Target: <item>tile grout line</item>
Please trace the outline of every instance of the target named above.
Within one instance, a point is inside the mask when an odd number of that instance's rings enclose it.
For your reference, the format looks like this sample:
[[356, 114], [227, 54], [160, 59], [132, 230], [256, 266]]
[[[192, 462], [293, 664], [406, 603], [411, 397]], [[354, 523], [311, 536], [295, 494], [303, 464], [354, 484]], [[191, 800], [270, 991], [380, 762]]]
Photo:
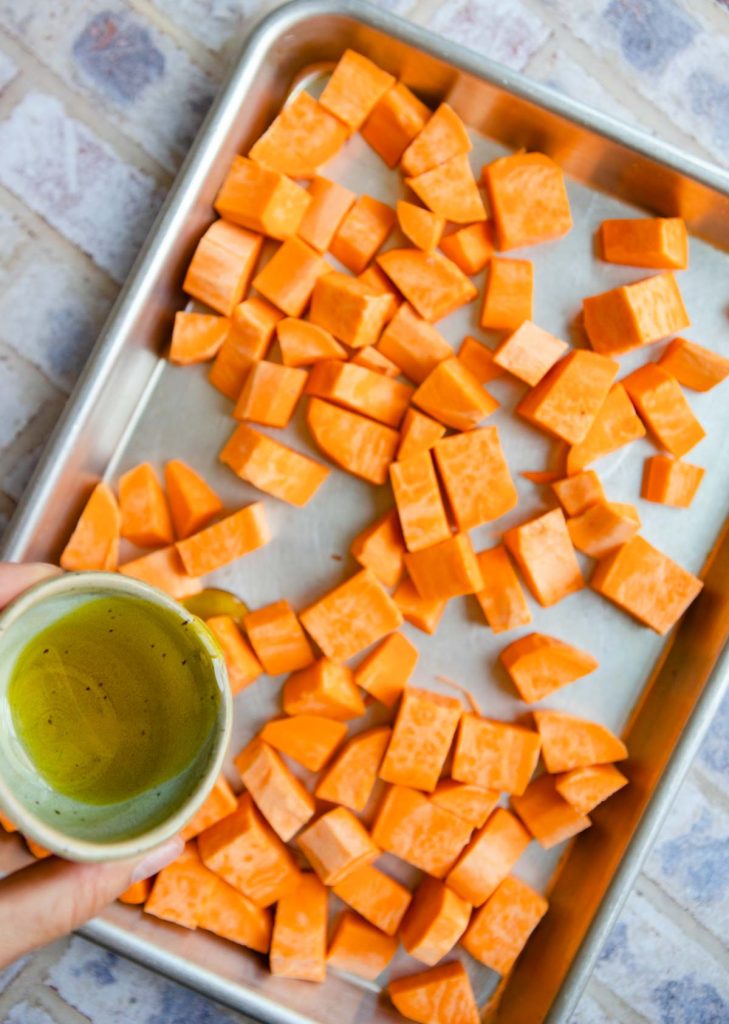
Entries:
[[653, 1024], [650, 1020], [638, 1011], [634, 1010], [622, 997], [598, 978], [594, 970], [584, 991], [591, 995], [599, 1007], [622, 1024]]
[[723, 968], [729, 975], [729, 952], [722, 941], [702, 924], [668, 892], [660, 884], [642, 872], [633, 891], [645, 897], [653, 907], [670, 920], [684, 933], [685, 933]]
[[[226, 40], [219, 52], [197, 40], [171, 19], [147, 0], [127, 0], [128, 6], [136, 13], [150, 23], [161, 33], [169, 38], [218, 84], [229, 68], [229, 58], [225, 53], [225, 48], [232, 40]], [[237, 42], [242, 42], [242, 38]]]
[[63, 948], [68, 945], [68, 939], [62, 939], [44, 948], [29, 954], [28, 962], [0, 995], [0, 1014], [10, 1010], [14, 1005], [23, 1000], [34, 987], [40, 991], [45, 985], [44, 975], [49, 965], [60, 957]]
[[692, 781], [707, 799], [710, 804], [720, 804], [725, 813], [729, 813], [729, 797], [707, 773], [701, 762], [697, 758], [693, 763], [690, 777]]
[[[56, 990], [45, 983], [37, 996], [38, 1004], [52, 1015], [53, 1024], [93, 1024], [90, 1018], [63, 1000]], [[62, 1017], [58, 1011], [62, 1011]]]

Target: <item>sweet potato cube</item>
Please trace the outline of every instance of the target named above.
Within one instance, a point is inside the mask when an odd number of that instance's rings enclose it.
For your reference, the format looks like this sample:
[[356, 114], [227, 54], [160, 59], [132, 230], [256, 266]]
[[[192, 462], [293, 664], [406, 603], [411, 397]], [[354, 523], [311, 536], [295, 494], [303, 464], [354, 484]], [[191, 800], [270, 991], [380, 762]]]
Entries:
[[403, 84], [398, 82], [382, 96], [361, 128], [362, 137], [390, 168], [394, 168], [399, 162], [405, 149], [420, 132], [430, 116], [430, 110]]
[[201, 580], [187, 573], [176, 546], [172, 545], [155, 551], [119, 566], [119, 572], [155, 586], [179, 601], [198, 593], [203, 589]]
[[346, 349], [336, 341], [331, 333], [318, 325], [296, 318], [287, 317], [280, 320], [277, 326], [277, 335], [281, 351], [282, 360], [285, 366], [294, 367], [305, 367], [326, 360], [339, 359], [343, 360], [347, 358]]
[[212, 617], [206, 620], [206, 624], [216, 638], [223, 652], [231, 689], [233, 696], [250, 685], [263, 673], [263, 668], [247, 641], [242, 635], [235, 622], [228, 616], [223, 615]]
[[650, 344], [675, 333], [691, 324], [674, 275], [668, 272], [583, 299], [584, 325], [592, 348], [597, 352], [608, 354], [622, 353], [639, 346]]
[[441, 319], [475, 298], [478, 293], [474, 284], [453, 262], [438, 252], [426, 253], [418, 249], [391, 249], [377, 257], [378, 264], [414, 308], [423, 318], [431, 323]]
[[662, 269], [685, 269], [688, 264], [688, 238], [685, 223], [681, 217], [667, 218], [610, 219], [602, 222], [599, 232], [603, 259], [612, 263]]
[[298, 228], [298, 235], [316, 251], [323, 253], [328, 249], [335, 234], [344, 217], [356, 199], [356, 194], [339, 183], [317, 175], [311, 181], [308, 188], [310, 202], [304, 213]]
[[494, 253], [493, 221], [487, 220], [481, 220], [457, 230], [441, 239], [440, 245], [441, 251], [459, 267], [467, 276], [472, 276], [484, 269]]
[[163, 489], [153, 468], [149, 463], [142, 463], [129, 470], [121, 476], [118, 483], [119, 505], [121, 516], [121, 536], [141, 547], [155, 547], [172, 543], [174, 536], [171, 515]]
[[633, 505], [613, 502], [602, 502], [589, 508], [580, 515], [567, 519], [567, 527], [573, 544], [576, 549], [593, 558], [603, 558], [633, 537], [640, 530], [641, 522], [638, 513]]
[[484, 585], [476, 596], [488, 624], [496, 634], [528, 624], [533, 620], [521, 585], [504, 546], [498, 545], [493, 548], [477, 554], [479, 564]]
[[301, 714], [283, 718], [269, 720], [260, 732], [261, 739], [280, 752], [285, 754], [311, 771], [319, 771], [332, 757], [336, 748], [343, 740], [347, 731], [346, 724], [321, 716], [309, 714]]
[[522, 796], [512, 796], [511, 802], [514, 809], [531, 834], [543, 848], [548, 849], [571, 838], [591, 825], [590, 818], [578, 813], [556, 790], [554, 777], [548, 774], [544, 774], [531, 782]]
[[306, 210], [311, 202], [311, 197], [306, 190], [286, 176], [244, 157], [236, 156], [215, 200], [214, 206], [217, 212], [228, 221], [275, 239], [282, 240], [296, 234]]
[[323, 815], [305, 829], [298, 838], [299, 846], [324, 884], [332, 886], [354, 870], [377, 859], [380, 852], [359, 820], [346, 807], [337, 807]]
[[210, 360], [215, 357], [230, 331], [231, 323], [227, 317], [184, 311], [178, 311], [175, 316], [169, 355], [170, 361], [178, 365], [189, 365]]
[[144, 904], [149, 897], [153, 882], [152, 878], [146, 878], [138, 882], [132, 883], [118, 898], [119, 902], [131, 906]]
[[662, 367], [656, 364], [646, 364], [624, 378], [622, 383], [645, 425], [660, 445], [677, 458], [684, 456], [705, 436], [705, 432], [693, 413], [677, 381]]
[[639, 536], [634, 537], [598, 563], [590, 581], [590, 587], [663, 636], [668, 632], [698, 595], [703, 586], [703, 582]]
[[556, 638], [539, 633], [532, 633], [515, 641], [502, 650], [499, 657], [523, 700], [528, 703], [539, 701], [556, 690], [596, 670], [599, 664], [592, 655]]
[[563, 512], [558, 508], [506, 531], [502, 539], [521, 571], [533, 595], [542, 606], [549, 607], [570, 594], [582, 589], [584, 582], [569, 534]]
[[224, 938], [262, 953], [268, 953], [271, 934], [271, 915], [267, 910], [258, 906], [212, 872], [212, 880], [210, 890], [200, 908], [198, 915], [198, 927]]
[[480, 830], [478, 830], [447, 876], [446, 883], [455, 893], [475, 907], [481, 906], [508, 875], [532, 839], [530, 835], [515, 816], [502, 807], [498, 807]]
[[448, 601], [442, 598], [428, 600], [421, 597], [411, 580], [406, 578], [399, 585], [393, 595], [393, 600], [401, 612], [405, 620], [417, 628], [429, 634], [435, 633]]
[[281, 600], [250, 613], [245, 617], [244, 624], [250, 642], [267, 674], [274, 676], [308, 667], [314, 660], [314, 655], [300, 623], [288, 602]]
[[494, 363], [494, 352], [471, 336], [466, 336], [461, 345], [457, 357], [482, 385], [502, 376], [504, 371]]
[[310, 301], [317, 280], [331, 271], [331, 266], [313, 249], [300, 239], [294, 236], [285, 240], [253, 281], [253, 286], [276, 307], [289, 316], [300, 317]]
[[493, 357], [494, 363], [532, 387], [538, 383], [559, 359], [563, 357], [568, 348], [566, 343], [538, 326], [530, 320], [526, 320], [498, 346]]
[[357, 276], [357, 280], [373, 295], [386, 297], [387, 301], [385, 322], [389, 323], [402, 303], [402, 297], [397, 289], [376, 263], [371, 263], [362, 273]]
[[680, 508], [689, 508], [706, 473], [703, 468], [662, 455], [657, 455], [645, 460], [641, 496], [647, 500]]
[[328, 950], [328, 964], [368, 980], [374, 980], [387, 967], [397, 951], [399, 942], [350, 912], [345, 911], [340, 918]]
[[554, 482], [551, 487], [567, 516], [578, 516], [592, 506], [605, 501], [605, 494], [598, 476], [593, 470], [587, 470]]
[[447, 103], [442, 103], [403, 153], [400, 165], [404, 175], [417, 176], [441, 164], [455, 156], [469, 152], [472, 148], [472, 144], [462, 120]]
[[100, 482], [94, 488], [60, 557], [60, 566], [68, 571], [99, 570], [113, 571], [117, 569], [121, 523], [121, 516], [117, 501], [110, 487], [105, 482]]
[[402, 576], [405, 546], [397, 510], [392, 509], [355, 537], [350, 547], [351, 555], [364, 567], [369, 568], [384, 585], [391, 587], [397, 586]]
[[361, 54], [349, 49], [343, 54], [330, 77], [320, 98], [321, 105], [331, 112], [353, 131], [357, 131], [386, 92], [395, 84], [395, 78]]
[[463, 935], [471, 915], [472, 905], [461, 898], [441, 881], [433, 878], [425, 878], [420, 884], [401, 926], [401, 937], [404, 947], [410, 955], [430, 966], [435, 965], [451, 950]]
[[392, 207], [366, 195], [360, 195], [344, 217], [331, 242], [329, 252], [355, 274], [362, 273], [390, 235], [395, 225], [396, 215]]
[[345, 806], [359, 813], [365, 809], [377, 780], [379, 768], [391, 735], [391, 729], [385, 725], [371, 729], [352, 737], [319, 779], [315, 793], [318, 799]]
[[391, 739], [380, 768], [380, 777], [390, 783], [431, 792], [435, 787], [445, 762], [463, 710], [461, 703], [457, 699], [420, 689], [406, 688], [403, 692]]
[[497, 231], [499, 248], [505, 250], [537, 244], [564, 236], [572, 227], [572, 218], [562, 170], [551, 158], [542, 153], [535, 152], [527, 153], [521, 152], [497, 159], [483, 168], [483, 175]]
[[367, 283], [343, 273], [333, 271], [319, 278], [314, 288], [309, 316], [313, 323], [328, 330], [338, 340], [355, 349], [375, 344], [385, 324], [391, 315], [392, 295], [388, 293], [376, 293]]
[[230, 331], [216, 357], [209, 374], [210, 383], [233, 402], [237, 400], [251, 365], [256, 361], [264, 358], [270, 346], [277, 323], [284, 315], [263, 298], [255, 296], [238, 304], [233, 311]]
[[567, 474], [571, 475], [579, 473], [590, 463], [644, 436], [646, 432], [625, 389], [620, 382], [612, 387], [583, 440], [568, 449], [566, 463]]
[[605, 726], [562, 712], [546, 709], [534, 711], [535, 723], [542, 741], [542, 755], [548, 773], [561, 773], [575, 769], [624, 759], [629, 755], [625, 744]]
[[399, 857], [414, 866], [437, 878], [443, 878], [451, 868], [471, 835], [471, 825], [447, 809], [433, 802], [423, 793], [402, 786], [392, 786], [386, 794], [378, 810], [372, 830], [372, 840], [382, 849]]
[[397, 454], [397, 460], [401, 461], [410, 457], [431, 449], [435, 444], [445, 433], [446, 428], [435, 420], [411, 407], [407, 411], [401, 427], [400, 443]]
[[176, 547], [187, 573], [191, 576], [200, 576], [213, 571], [265, 545], [270, 540], [271, 536], [266, 518], [264, 505], [259, 501], [245, 507], [183, 540], [177, 542]]
[[458, 358], [453, 357], [437, 364], [412, 397], [413, 403], [447, 426], [460, 431], [466, 431], [478, 425], [481, 420], [490, 415], [498, 408], [498, 402], [485, 391], [477, 379]]
[[349, 133], [347, 127], [307, 92], [302, 91], [284, 106], [267, 130], [254, 144], [248, 154], [251, 159], [271, 169], [295, 178], [307, 179], [315, 177], [320, 167], [339, 152]]
[[445, 225], [445, 218], [427, 209], [403, 200], [398, 200], [396, 206], [396, 214], [399, 228], [412, 244], [426, 252], [432, 252], [437, 246]]
[[211, 826], [201, 834], [198, 843], [200, 855], [206, 866], [260, 907], [268, 907], [294, 890], [300, 881], [300, 872], [290, 851], [258, 812], [248, 792], [242, 794], [231, 814]]
[[533, 309], [533, 264], [529, 260], [494, 257], [490, 260], [480, 320], [480, 326], [485, 329], [495, 329], [516, 330], [524, 321], [531, 320]]
[[487, 426], [444, 438], [435, 444], [433, 454], [455, 520], [460, 531], [465, 531], [496, 519], [515, 507], [518, 497], [501, 445], [497, 426]]
[[255, 422], [263, 425], [282, 428], [288, 425], [307, 382], [307, 374], [305, 370], [285, 366], [263, 360], [252, 364], [247, 374], [239, 397], [233, 412], [234, 419]]
[[508, 973], [524, 947], [531, 934], [548, 909], [548, 901], [519, 878], [508, 876], [497, 888], [489, 899], [474, 915], [462, 940], [462, 945], [476, 960], [504, 976]]
[[404, 540], [408, 551], [419, 551], [449, 538], [451, 533], [440, 492], [430, 451], [425, 451], [398, 462], [391, 463], [390, 477]]
[[385, 356], [373, 345], [368, 345], [361, 349], [357, 350], [349, 360], [353, 365], [361, 366], [390, 378], [398, 377], [400, 374], [400, 370], [398, 366]]
[[396, 629], [402, 624], [402, 615], [396, 605], [374, 575], [368, 569], [364, 569], [325, 595], [301, 614], [301, 622], [326, 656], [339, 661], [347, 660]]
[[410, 903], [412, 897], [408, 889], [372, 865], [366, 864], [347, 875], [333, 887], [333, 892], [368, 921], [390, 937], [395, 934]]
[[471, 784], [462, 783], [452, 779], [441, 779], [437, 785], [431, 797], [431, 801], [449, 810], [477, 829], [482, 827], [498, 803], [500, 793]]
[[195, 837], [235, 811], [237, 804], [237, 799], [225, 777], [221, 775], [216, 781], [213, 788], [203, 804], [182, 830], [180, 834], [181, 838], [187, 842]]
[[478, 592], [484, 587], [479, 564], [468, 534], [459, 533], [433, 546], [406, 553], [404, 559], [408, 574], [421, 596], [426, 599], [447, 599]]
[[388, 993], [396, 1009], [409, 1020], [427, 1024], [478, 1024], [481, 1019], [467, 972], [460, 960], [430, 968], [424, 972], [391, 981], [388, 986]]
[[577, 350], [562, 358], [523, 399], [517, 407], [517, 413], [533, 425], [573, 445], [583, 441], [605, 401], [619, 369], [618, 363], [612, 359], [594, 352]]
[[297, 507], [302, 507], [310, 501], [331, 472], [328, 468], [245, 424], [239, 424], [219, 454], [220, 461], [227, 465], [243, 480], [264, 492]]
[[285, 764], [278, 753], [257, 737], [236, 757], [235, 762], [246, 788], [262, 815], [282, 840], [287, 843], [313, 817], [316, 808], [314, 800], [301, 783]]
[[290, 715], [314, 714], [344, 723], [365, 713], [365, 706], [358, 688], [353, 679], [353, 673], [349, 667], [324, 657], [288, 677], [284, 685], [282, 694], [284, 711]]
[[472, 172], [468, 154], [459, 154], [433, 168], [413, 177], [406, 177], [405, 183], [434, 214], [445, 220], [458, 224], [467, 224], [486, 220], [486, 213], [480, 193]]
[[628, 784], [628, 780], [612, 763], [580, 767], [555, 776], [555, 789], [573, 808], [579, 814], [587, 815], [598, 805]]
[[[310, 370], [306, 384], [306, 393], [329, 401], [393, 427], [399, 426], [408, 407], [414, 390], [411, 386], [355, 364], [332, 360], [320, 362]], [[299, 370], [293, 372], [304, 373]]]
[[372, 696], [389, 707], [393, 707], [403, 692], [414, 670], [420, 653], [404, 634], [397, 632], [389, 635], [361, 661], [354, 673], [355, 682]]
[[435, 367], [439, 363], [452, 357], [453, 353], [449, 344], [433, 325], [416, 313], [408, 303], [403, 303], [399, 308], [383, 332], [377, 347], [380, 352], [395, 363], [406, 376], [416, 383], [422, 383]]
[[671, 374], [683, 386], [693, 390], [704, 392], [709, 390], [729, 376], [729, 359], [698, 344], [682, 338], [675, 338], [668, 346], [657, 364]]
[[277, 905], [270, 949], [270, 970], [273, 975], [321, 983], [326, 977], [327, 910], [327, 890], [314, 873], [302, 873], [298, 886], [294, 890], [281, 898]]
[[229, 318], [246, 293], [263, 244], [263, 236], [223, 220], [216, 220], [207, 230], [199, 241], [183, 282], [183, 289], [187, 294]]
[[399, 433], [394, 429], [360, 414], [344, 409], [318, 398], [311, 398], [307, 410], [307, 425], [318, 447], [340, 468], [373, 484], [383, 484], [387, 481], [389, 467], [394, 459], [399, 441]]
[[160, 871], [156, 878], [144, 908], [145, 912], [162, 919], [192, 930], [197, 928], [201, 909], [214, 885], [215, 877], [202, 863], [194, 843], [188, 843], [178, 859]]
[[472, 713], [465, 713], [462, 717], [456, 741], [451, 772], [453, 779], [492, 790], [513, 793], [523, 793], [536, 767], [541, 747], [540, 734], [523, 727], [480, 717]]
[[223, 509], [223, 504], [220, 498], [201, 476], [179, 459], [166, 462], [164, 474], [170, 513], [177, 537], [183, 539], [194, 533], [206, 524], [215, 515]]

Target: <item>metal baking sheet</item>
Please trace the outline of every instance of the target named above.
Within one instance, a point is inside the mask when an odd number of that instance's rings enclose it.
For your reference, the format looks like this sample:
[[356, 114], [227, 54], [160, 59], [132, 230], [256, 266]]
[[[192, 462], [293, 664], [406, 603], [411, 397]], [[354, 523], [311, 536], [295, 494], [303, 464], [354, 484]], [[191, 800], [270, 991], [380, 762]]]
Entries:
[[[535, 321], [577, 345], [582, 344], [575, 319], [583, 296], [645, 276], [647, 272], [600, 263], [592, 257], [594, 228], [606, 217], [634, 215], [637, 207], [686, 217], [693, 231], [690, 268], [679, 279], [693, 325], [687, 336], [729, 355], [725, 284], [729, 260], [729, 176], [365, 4], [301, 2], [275, 12], [254, 32], [193, 148], [4, 540], [3, 558], [55, 559], [94, 480], [111, 479], [142, 459], [184, 458], [204, 474], [232, 508], [261, 497], [217, 462], [217, 453], [234, 426], [230, 403], [207, 384], [205, 368], [175, 368], [160, 358], [175, 310], [186, 305], [179, 284], [194, 244], [211, 217], [211, 203], [233, 154], [250, 145], [293, 89], [321, 87], [322, 76], [348, 45], [369, 54], [434, 104], [446, 97], [473, 128], [473, 170], [516, 145], [547, 151], [566, 168], [575, 227], [564, 240], [527, 250], [535, 266]], [[569, 848], [544, 852], [533, 842], [514, 872], [550, 894], [552, 907], [506, 984], [463, 954], [480, 1001], [491, 1004], [497, 1019], [509, 1024], [566, 1021], [661, 817], [728, 681], [721, 654], [729, 628], [729, 546], [719, 542], [729, 505], [729, 460], [722, 453], [729, 428], [729, 403], [721, 388], [689, 399], [709, 435], [688, 457], [709, 470], [692, 509], [679, 511], [638, 501], [643, 459], [654, 450], [644, 440], [604, 460], [599, 469], [609, 499], [639, 504], [646, 538], [696, 573], [714, 556], [703, 594], [674, 636], [666, 642], [586, 590], [545, 611], [531, 601], [534, 624], [505, 638], [491, 635], [473, 598], [451, 602], [435, 637], [404, 627], [422, 652], [415, 683], [447, 692], [441, 673], [468, 687], [486, 715], [511, 720], [526, 712], [496, 661], [499, 650], [520, 634], [536, 628], [586, 647], [601, 661], [598, 671], [542, 702], [628, 731], [630, 785], [594, 814], [594, 826]], [[187, 933], [117, 904], [85, 928], [85, 934], [265, 1021], [349, 1024], [397, 1019], [374, 985], [331, 972], [325, 988], [270, 977], [262, 958], [202, 933]], [[234, 590], [254, 608], [285, 596], [299, 609], [357, 569], [348, 552], [350, 542], [390, 501], [387, 488], [376, 489], [335, 469], [313, 502], [302, 511], [265, 499], [275, 539], [265, 548], [215, 574], [213, 583]], [[505, 528], [547, 507], [545, 491], [521, 479], [518, 471], [545, 467], [551, 444], [511, 414], [523, 388], [501, 379], [488, 385], [502, 406], [494, 416], [520, 493], [519, 507], [496, 524], [472, 532], [477, 550], [494, 543]], [[324, 172], [356, 190], [390, 202], [405, 194], [398, 172], [390, 172], [357, 136]], [[234, 754], [278, 707], [279, 682], [264, 677], [236, 698]], [[438, 324], [454, 346], [468, 333], [489, 342], [497, 337], [477, 329], [478, 302]], [[308, 437], [301, 412], [286, 433], [291, 446], [321, 459]], [[413, 875], [389, 856], [382, 864], [403, 879]], [[621, 359], [625, 373], [647, 358], [643, 352]], [[401, 954], [393, 973], [418, 969]], [[16, 855], [2, 847], [0, 865]]]

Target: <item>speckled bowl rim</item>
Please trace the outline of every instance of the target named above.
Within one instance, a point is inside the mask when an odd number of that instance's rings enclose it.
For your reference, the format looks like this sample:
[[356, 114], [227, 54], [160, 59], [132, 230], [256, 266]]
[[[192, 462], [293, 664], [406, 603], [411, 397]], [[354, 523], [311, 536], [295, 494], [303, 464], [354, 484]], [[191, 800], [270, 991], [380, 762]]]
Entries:
[[[99, 862], [138, 857], [179, 833], [206, 800], [220, 774], [231, 735], [233, 714], [232, 697], [227, 672], [221, 650], [212, 634], [207, 630], [199, 635], [201, 648], [210, 659], [221, 683], [221, 699], [215, 735], [207, 768], [184, 802], [169, 816], [152, 828], [128, 839], [106, 842], [96, 842], [71, 836], [41, 820], [11, 791], [5, 778], [3, 764], [0, 758], [0, 806], [20, 832], [63, 858], [76, 861]], [[5, 634], [26, 612], [47, 599], [74, 593], [121, 594], [145, 600], [159, 607], [179, 614], [182, 606], [171, 597], [154, 587], [130, 577], [100, 571], [71, 572], [48, 578], [33, 585], [17, 597], [0, 612], [0, 658]]]

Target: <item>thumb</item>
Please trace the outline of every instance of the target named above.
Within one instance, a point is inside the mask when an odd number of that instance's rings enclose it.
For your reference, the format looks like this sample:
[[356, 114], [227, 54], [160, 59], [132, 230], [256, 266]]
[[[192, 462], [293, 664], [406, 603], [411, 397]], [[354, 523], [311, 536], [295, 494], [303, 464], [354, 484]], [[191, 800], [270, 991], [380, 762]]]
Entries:
[[29, 866], [9, 876], [0, 883], [0, 969], [26, 953], [74, 930], [119, 896], [133, 883], [155, 874], [178, 857], [184, 848], [184, 842], [177, 836], [141, 858], [100, 864], [71, 863], [54, 857]]

